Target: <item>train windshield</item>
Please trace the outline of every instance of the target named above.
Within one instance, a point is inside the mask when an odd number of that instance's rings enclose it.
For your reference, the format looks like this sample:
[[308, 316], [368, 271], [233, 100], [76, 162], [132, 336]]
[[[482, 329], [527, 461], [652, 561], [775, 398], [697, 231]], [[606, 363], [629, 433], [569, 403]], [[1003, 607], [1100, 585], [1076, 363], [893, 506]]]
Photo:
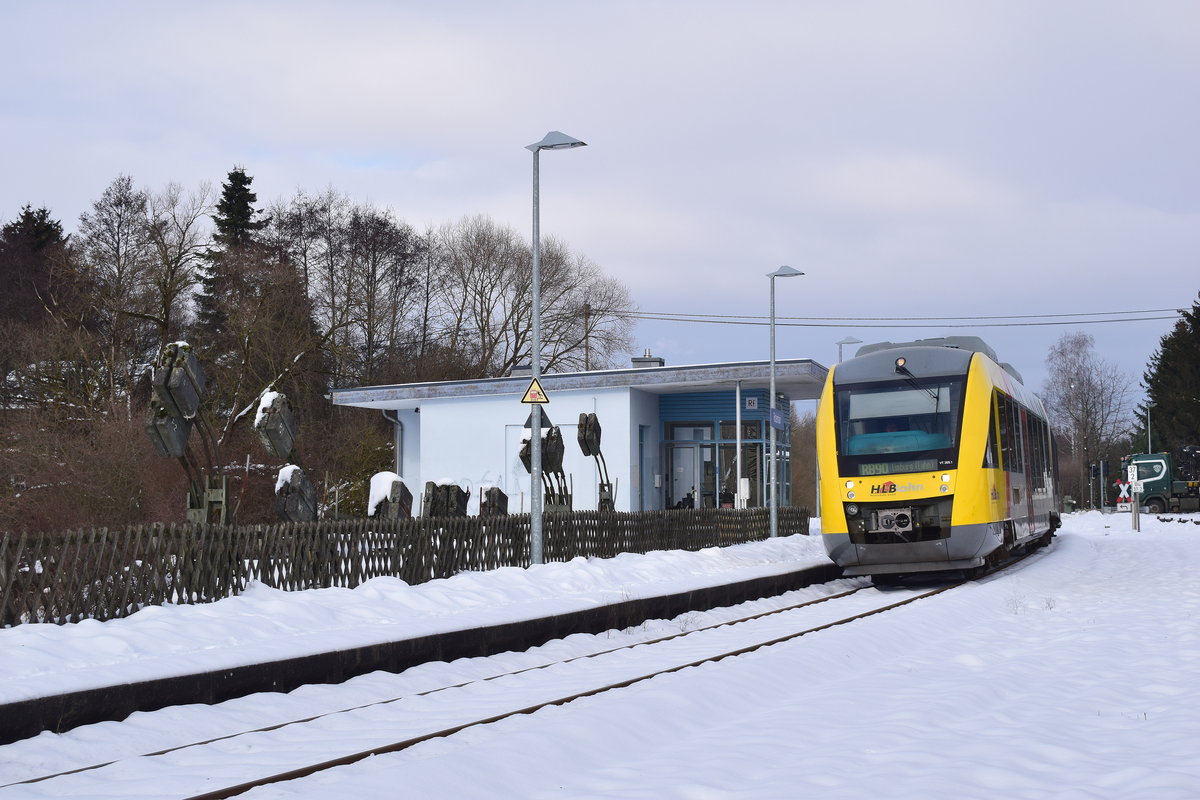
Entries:
[[835, 389], [840, 471], [845, 475], [869, 476], [948, 469], [955, 465], [961, 413], [963, 380], [958, 378], [937, 378], [842, 386]]

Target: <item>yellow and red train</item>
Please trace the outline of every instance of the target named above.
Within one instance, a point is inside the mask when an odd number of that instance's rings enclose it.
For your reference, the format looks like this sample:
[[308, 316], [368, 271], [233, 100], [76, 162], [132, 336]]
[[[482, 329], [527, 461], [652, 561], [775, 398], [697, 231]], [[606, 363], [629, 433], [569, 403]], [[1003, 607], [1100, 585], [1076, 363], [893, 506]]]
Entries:
[[882, 584], [918, 573], [951, 572], [977, 574], [1006, 556], [1049, 542], [1060, 522], [1055, 449], [1044, 406], [1008, 364], [1000, 364], [991, 348], [977, 337], [951, 337], [867, 346], [829, 372], [818, 409], [817, 432], [822, 534], [828, 554], [849, 575], [869, 575]]

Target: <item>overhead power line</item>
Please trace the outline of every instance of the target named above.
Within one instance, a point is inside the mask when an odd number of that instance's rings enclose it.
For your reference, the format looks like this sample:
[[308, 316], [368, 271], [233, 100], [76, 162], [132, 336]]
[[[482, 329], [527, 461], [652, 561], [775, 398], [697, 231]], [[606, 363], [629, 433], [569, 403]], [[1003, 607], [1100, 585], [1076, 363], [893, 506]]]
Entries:
[[[1124, 319], [1026, 322], [995, 323], [991, 322], [957, 323], [866, 323], [860, 322], [849, 324], [841, 322], [776, 322], [777, 327], [874, 328], [926, 328], [931, 327], [962, 328], [1028, 326], [1078, 325], [1176, 319], [1172, 316], [1128, 318]], [[631, 319], [733, 325], [767, 326], [770, 322], [744, 320], [740, 321], [732, 320], [698, 319], [674, 317], [658, 317], [633, 314], [623, 315]]]
[[[826, 317], [822, 316], [804, 317], [792, 317], [776, 315], [777, 320], [784, 319], [846, 321], [921, 321], [966, 320], [1034, 319], [1069, 317], [1110, 316], [1140, 314], [1168, 313], [1177, 314], [1183, 311], [1179, 309], [1149, 309], [1141, 310], [1046, 314], [972, 316], [966, 315], [937, 317]], [[752, 320], [767, 319], [766, 315], [726, 315], [691, 313], [638, 311], [633, 313], [651, 315], [657, 317], [678, 317], [728, 319], [748, 319]]]
[[[1007, 315], [942, 317], [776, 317], [776, 325], [786, 327], [924, 328], [931, 327], [956, 328], [1086, 325], [1176, 319], [1181, 312], [1177, 309], [1153, 309], [1149, 310], [1105, 312], [1082, 312], [1075, 314]], [[767, 317], [752, 315], [721, 315], [666, 312], [623, 312], [614, 310], [609, 313], [629, 319], [710, 324], [766, 326], [770, 324]], [[1165, 314], [1160, 316], [1128, 316], [1134, 314]], [[1029, 321], [1001, 321], [997, 320], [1033, 320]], [[1088, 317], [1111, 317], [1102, 319]]]

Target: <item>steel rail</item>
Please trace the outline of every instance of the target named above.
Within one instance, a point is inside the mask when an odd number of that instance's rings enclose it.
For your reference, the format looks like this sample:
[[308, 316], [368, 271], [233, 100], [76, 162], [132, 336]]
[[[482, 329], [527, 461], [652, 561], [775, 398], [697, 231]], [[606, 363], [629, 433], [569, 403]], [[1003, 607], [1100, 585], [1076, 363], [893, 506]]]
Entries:
[[660, 676], [754, 652], [761, 649], [793, 640], [805, 635], [844, 625], [901, 607], [955, 588], [970, 581], [965, 579], [958, 582], [944, 585], [930, 591], [831, 622], [729, 651], [654, 671], [635, 677], [476, 720], [456, 725], [379, 747], [278, 773], [270, 776], [186, 798], [186, 800], [225, 800], [257, 787], [302, 778], [341, 766], [347, 766], [377, 755], [395, 753], [434, 739], [444, 738], [474, 727], [491, 724], [513, 717], [531, 714], [545, 708], [564, 705], [574, 701], [629, 687]]
[[[747, 654], [822, 631], [845, 625], [897, 609], [1008, 569], [1038, 551], [1041, 547], [1031, 549], [980, 574], [936, 587], [928, 591], [826, 623], [713, 655], [655, 670], [638, 676], [452, 726], [391, 743], [188, 797], [186, 800], [221, 800], [239, 795], [256, 787], [302, 778], [341, 766], [351, 765], [372, 756], [399, 752], [430, 740], [447, 737], [465, 730], [532, 713], [545, 708], [565, 705], [574, 701], [635, 685], [657, 677]], [[789, 606], [664, 636], [463, 682], [291, 721], [135, 756], [124, 757], [113, 761], [3, 785], [0, 788], [38, 782], [106, 767], [119, 762], [153, 757], [255, 733], [269, 732], [335, 715], [437, 693], [648, 645], [652, 645], [719, 628], [736, 625], [832, 600], [844, 598], [868, 588], [864, 586]]]
[[199, 741], [182, 744], [150, 752], [121, 757], [113, 760], [0, 785], [0, 789], [27, 784], [31, 784], [104, 768], [125, 760], [155, 757], [253, 734], [271, 732], [295, 725], [305, 724], [324, 718], [389, 704], [417, 697], [424, 697], [451, 690], [535, 671], [644, 646], [657, 644], [690, 635], [748, 622], [849, 596], [869, 587], [864, 586], [771, 610], [655, 638], [633, 642], [615, 647], [478, 678], [409, 694], [384, 699], [253, 729], [235, 732]]

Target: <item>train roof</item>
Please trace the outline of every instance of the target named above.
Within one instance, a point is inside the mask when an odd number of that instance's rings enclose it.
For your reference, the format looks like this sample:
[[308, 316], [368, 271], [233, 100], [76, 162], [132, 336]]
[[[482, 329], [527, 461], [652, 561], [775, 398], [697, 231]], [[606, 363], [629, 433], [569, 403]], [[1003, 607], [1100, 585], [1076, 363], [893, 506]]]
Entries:
[[882, 351], [915, 347], [941, 347], [982, 353], [995, 362], [1019, 382], [1024, 383], [1020, 373], [1010, 364], [1000, 361], [994, 349], [981, 338], [973, 336], [950, 336], [946, 337], [931, 338], [899, 343], [885, 342], [866, 344], [858, 349], [856, 356], [862, 356]]
[[882, 342], [862, 345], [855, 355], [860, 356], [879, 351], [917, 346], [924, 347], [947, 347], [983, 353], [999, 364], [999, 360], [995, 350], [979, 337], [969, 336], [951, 336], [916, 340], [908, 342], [895, 343], [891, 342]]

